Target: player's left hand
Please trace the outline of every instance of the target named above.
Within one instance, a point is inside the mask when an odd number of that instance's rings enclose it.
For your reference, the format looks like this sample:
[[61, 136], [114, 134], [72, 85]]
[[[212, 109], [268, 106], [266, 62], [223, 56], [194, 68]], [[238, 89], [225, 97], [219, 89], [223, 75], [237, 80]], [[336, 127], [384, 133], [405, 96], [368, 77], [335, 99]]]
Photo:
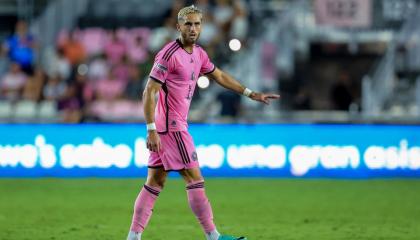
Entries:
[[269, 105], [271, 100], [275, 100], [280, 98], [280, 95], [276, 94], [269, 94], [254, 92], [252, 92], [250, 96], [250, 97], [252, 100], [261, 102], [266, 104]]

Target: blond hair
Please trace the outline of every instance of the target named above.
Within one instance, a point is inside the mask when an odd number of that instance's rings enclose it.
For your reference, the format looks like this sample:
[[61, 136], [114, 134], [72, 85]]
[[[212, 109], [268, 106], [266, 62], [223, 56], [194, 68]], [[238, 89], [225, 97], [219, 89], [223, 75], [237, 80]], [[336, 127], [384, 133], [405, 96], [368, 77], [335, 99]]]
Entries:
[[182, 8], [178, 13], [178, 22], [182, 20], [189, 14], [199, 14], [201, 19], [202, 15], [202, 11], [193, 5]]

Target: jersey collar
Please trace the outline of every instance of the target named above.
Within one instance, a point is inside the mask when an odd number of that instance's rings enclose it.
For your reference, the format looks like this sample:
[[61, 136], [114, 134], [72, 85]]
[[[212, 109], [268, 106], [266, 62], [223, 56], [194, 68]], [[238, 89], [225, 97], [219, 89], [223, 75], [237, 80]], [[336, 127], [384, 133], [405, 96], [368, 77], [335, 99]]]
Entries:
[[193, 49], [191, 53], [189, 52], [184, 48], [182, 43], [180, 39], [178, 38], [177, 37], [176, 41], [183, 50], [187, 53], [191, 55], [194, 51], [195, 44], [193, 45]]

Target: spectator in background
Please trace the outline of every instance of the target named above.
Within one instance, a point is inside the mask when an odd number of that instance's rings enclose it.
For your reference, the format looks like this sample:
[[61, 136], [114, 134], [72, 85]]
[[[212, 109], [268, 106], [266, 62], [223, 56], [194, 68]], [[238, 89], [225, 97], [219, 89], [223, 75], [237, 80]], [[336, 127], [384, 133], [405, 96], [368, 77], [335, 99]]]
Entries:
[[75, 77], [75, 81], [73, 81], [73, 85], [76, 89], [76, 96], [78, 100], [80, 103], [81, 109], [83, 110], [86, 104], [87, 104], [93, 100], [93, 94], [87, 86], [88, 84], [88, 80], [86, 76], [87, 75], [76, 74]]
[[221, 119], [224, 122], [233, 122], [238, 116], [240, 109], [241, 96], [231, 91], [227, 91], [223, 90], [217, 97], [217, 99], [221, 104], [221, 109], [220, 113]]
[[234, 10], [232, 6], [232, 2], [229, 0], [216, 0], [216, 5], [213, 12], [214, 17], [215, 21], [223, 32], [229, 32], [230, 27], [232, 21], [234, 17]]
[[23, 99], [32, 101], [37, 102], [41, 99], [42, 94], [43, 86], [46, 80], [46, 75], [42, 68], [38, 67], [34, 70], [34, 74], [28, 78], [24, 87], [22, 97]]
[[245, 42], [248, 32], [248, 16], [247, 7], [246, 3], [242, 0], [238, 0], [233, 2], [234, 14], [231, 27], [230, 30], [230, 37], [238, 39], [243, 42], [244, 40]]
[[81, 63], [85, 60], [86, 56], [86, 52], [81, 42], [76, 39], [74, 32], [72, 32], [68, 34], [68, 39], [62, 40], [61, 46], [59, 46], [60, 50], [62, 50], [65, 57], [66, 57], [70, 64], [73, 67]]
[[195, 4], [195, 6], [203, 11], [203, 13], [205, 13], [211, 15], [211, 10], [212, 12], [211, 6], [209, 2], [209, 0], [197, 0]]
[[89, 62], [88, 72], [88, 76], [89, 80], [95, 81], [99, 79], [103, 79], [107, 77], [108, 71], [108, 70], [110, 67], [107, 61], [105, 54], [101, 54], [99, 55], [94, 57], [90, 63]]
[[126, 87], [124, 93], [125, 97], [130, 100], [134, 101], [138, 101], [141, 97], [141, 93], [143, 92], [144, 88], [144, 84], [142, 80], [141, 75], [140, 69], [136, 66], [132, 65], [129, 70], [129, 79]]
[[122, 81], [126, 84], [129, 76], [129, 69], [132, 64], [127, 56], [128, 55], [123, 55], [122, 59], [114, 65], [112, 70], [113, 72], [114, 77], [120, 81]]
[[212, 59], [215, 55], [215, 47], [219, 44], [222, 37], [219, 26], [215, 21], [214, 16], [212, 13], [212, 7], [209, 0], [197, 0], [195, 5], [203, 11], [203, 17], [204, 21], [202, 23], [202, 31], [200, 35], [199, 43], [206, 48], [208, 54]]
[[348, 111], [350, 105], [353, 101], [353, 97], [351, 91], [351, 80], [349, 74], [345, 72], [339, 73], [339, 77], [338, 81], [333, 84], [330, 91], [330, 97], [332, 104], [333, 109], [335, 110], [339, 110]]
[[69, 61], [66, 57], [64, 53], [63, 49], [59, 48], [58, 49], [50, 47], [48, 47], [45, 52], [44, 56], [45, 58], [43, 62], [43, 66], [45, 70], [47, 75], [50, 77], [52, 77], [58, 74], [59, 75], [65, 80], [68, 81], [71, 75], [72, 71], [72, 66], [71, 66]]
[[112, 31], [110, 40], [106, 43], [105, 48], [104, 50], [108, 60], [111, 64], [115, 64], [121, 61], [124, 55], [126, 55], [127, 49], [126, 43], [120, 39], [119, 38], [116, 30], [115, 30], [113, 31]]
[[1, 96], [2, 98], [14, 101], [19, 99], [21, 96], [22, 91], [27, 80], [27, 76], [23, 71], [22, 73], [21, 66], [17, 63], [15, 62], [10, 65], [9, 71], [5, 74], [1, 80], [0, 86], [0, 90]]
[[145, 62], [148, 57], [148, 45], [146, 41], [140, 36], [136, 36], [133, 43], [131, 45], [127, 54], [128, 55], [131, 62], [138, 64]]
[[68, 81], [71, 74], [72, 69], [70, 61], [69, 61], [65, 55], [64, 51], [62, 49], [58, 49], [57, 53], [56, 68], [56, 74], [60, 75], [66, 81]]
[[15, 33], [7, 39], [3, 46], [3, 50], [7, 53], [11, 61], [15, 62], [19, 64], [22, 70], [28, 74], [32, 74], [33, 70], [33, 66], [35, 50], [35, 45], [36, 47], [34, 36], [28, 32], [27, 24], [24, 20], [19, 20], [16, 24]]
[[0, 51], [0, 76], [2, 76], [7, 72], [9, 68], [10, 62], [9, 58], [6, 56], [2, 56], [1, 53], [1, 48]]
[[62, 121], [68, 123], [78, 123], [81, 121], [82, 117], [82, 103], [79, 98], [78, 95], [80, 90], [77, 81], [76, 81], [72, 83], [66, 88], [66, 90], [61, 99], [58, 100], [58, 109], [61, 113]]
[[210, 52], [213, 52], [215, 50], [213, 48], [218, 44], [221, 39], [220, 37], [220, 33], [218, 25], [214, 22], [213, 16], [208, 12], [206, 12], [204, 16], [203, 26], [202, 29], [203, 29], [200, 35], [200, 39], [199, 41], [202, 45], [206, 47], [206, 48], [208, 52], [210, 47], [210, 51], [209, 55], [214, 55]]
[[43, 89], [43, 96], [45, 100], [52, 101], [57, 101], [61, 99], [64, 95], [66, 91], [66, 85], [59, 74], [54, 76], [49, 78]]
[[184, 0], [174, 0], [171, 9], [165, 15], [166, 18], [177, 19], [178, 14], [179, 10], [183, 8], [186, 4], [186, 1]]
[[312, 101], [309, 90], [308, 89], [305, 85], [304, 87], [300, 88], [295, 97], [294, 95], [293, 102], [293, 109], [296, 110], [311, 110], [312, 108]]
[[167, 17], [165, 21], [163, 26], [161, 27], [155, 28], [152, 32], [149, 43], [149, 48], [152, 52], [156, 52], [168, 42], [172, 40], [177, 37], [177, 30], [175, 29], [176, 23], [176, 18]]
[[101, 100], [105, 100], [109, 101], [116, 100], [122, 96], [126, 86], [126, 82], [119, 80], [115, 75], [113, 70], [110, 70], [108, 76], [106, 79], [100, 80], [95, 84], [95, 91], [94, 91], [97, 98], [97, 99]]

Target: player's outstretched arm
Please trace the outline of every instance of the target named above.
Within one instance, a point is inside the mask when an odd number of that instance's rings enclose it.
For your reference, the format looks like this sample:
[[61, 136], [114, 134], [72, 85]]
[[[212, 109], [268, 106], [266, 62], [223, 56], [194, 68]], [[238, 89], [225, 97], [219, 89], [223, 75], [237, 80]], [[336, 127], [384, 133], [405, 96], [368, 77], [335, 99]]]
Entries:
[[270, 100], [279, 99], [281, 95], [275, 94], [270, 94], [255, 92], [243, 86], [240, 82], [236, 80], [228, 74], [218, 68], [216, 68], [213, 72], [209, 74], [210, 78], [215, 80], [218, 84], [239, 94], [243, 94], [243, 95], [247, 96], [253, 100], [268, 104], [270, 103]]
[[160, 151], [161, 145], [159, 136], [156, 129], [155, 122], [155, 116], [156, 98], [156, 94], [161, 88], [161, 84], [149, 78], [147, 84], [143, 93], [143, 106], [144, 114], [147, 125], [148, 130], [147, 141], [147, 148], [152, 151], [156, 152]]

